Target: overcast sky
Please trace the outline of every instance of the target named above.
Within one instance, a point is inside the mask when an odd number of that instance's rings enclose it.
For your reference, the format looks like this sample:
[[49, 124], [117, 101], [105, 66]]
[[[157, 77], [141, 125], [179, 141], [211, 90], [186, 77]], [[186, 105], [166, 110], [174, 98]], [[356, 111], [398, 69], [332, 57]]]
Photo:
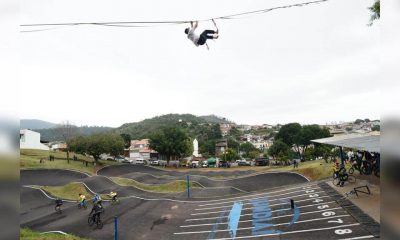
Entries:
[[[359, 118], [379, 119], [380, 115], [380, 92], [377, 86], [379, 66], [379, 22], [368, 28], [370, 14], [367, 9], [374, 0], [331, 0], [325, 3], [272, 11], [265, 14], [257, 14], [241, 19], [217, 21], [220, 31], [220, 39], [209, 42], [210, 50], [205, 47], [196, 47], [184, 34], [185, 25], [177, 25], [147, 28], [119, 28], [99, 26], [86, 26], [66, 27], [54, 30], [20, 34], [20, 55], [21, 63], [19, 87], [19, 118], [33, 118], [56, 122], [68, 120], [80, 125], [102, 125], [116, 127], [127, 122], [134, 122], [168, 113], [189, 113], [197, 115], [217, 114], [239, 123], [251, 124], [300, 122], [304, 124], [349, 121]], [[52, 23], [65, 22], [185, 20], [200, 19], [302, 2], [298, 0], [245, 0], [161, 1], [45, 0], [37, 1], [21, 0], [21, 23]], [[212, 22], [201, 22], [199, 28], [213, 28]], [[391, 85], [382, 81], [383, 87]]]

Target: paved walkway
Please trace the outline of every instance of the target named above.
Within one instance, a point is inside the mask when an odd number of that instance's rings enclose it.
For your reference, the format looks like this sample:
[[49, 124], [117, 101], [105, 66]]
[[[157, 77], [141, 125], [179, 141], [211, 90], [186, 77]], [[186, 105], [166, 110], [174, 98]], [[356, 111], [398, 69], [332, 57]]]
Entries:
[[327, 181], [328, 184], [338, 192], [344, 195], [347, 192], [349, 192], [354, 189], [354, 187], [364, 186], [367, 185], [371, 191], [371, 195], [363, 194], [362, 192], [359, 196], [353, 195], [348, 198], [352, 203], [358, 207], [365, 213], [375, 220], [376, 222], [380, 223], [380, 190], [379, 179], [374, 176], [362, 176], [356, 175], [356, 182], [351, 184], [347, 183], [342, 187], [334, 186], [331, 180]]

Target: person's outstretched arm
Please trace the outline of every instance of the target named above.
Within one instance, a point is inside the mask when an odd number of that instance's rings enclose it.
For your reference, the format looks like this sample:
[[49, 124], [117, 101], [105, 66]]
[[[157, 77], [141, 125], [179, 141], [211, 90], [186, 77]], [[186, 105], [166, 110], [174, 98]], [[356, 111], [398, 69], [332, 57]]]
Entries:
[[195, 22], [191, 21], [191, 25], [193, 29], [196, 29], [198, 25], [198, 21], [193, 21]]

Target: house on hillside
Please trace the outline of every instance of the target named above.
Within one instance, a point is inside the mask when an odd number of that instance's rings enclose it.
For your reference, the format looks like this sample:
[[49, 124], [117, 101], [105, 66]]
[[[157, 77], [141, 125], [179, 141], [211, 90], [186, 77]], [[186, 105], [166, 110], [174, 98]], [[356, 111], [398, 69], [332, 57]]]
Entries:
[[56, 151], [66, 151], [67, 149], [67, 144], [65, 142], [61, 142], [55, 141], [57, 142], [51, 142], [48, 144], [51, 150]]
[[154, 150], [149, 147], [149, 139], [142, 139], [140, 140], [131, 140], [131, 145], [128, 150], [128, 157], [134, 159], [138, 159], [140, 158], [145, 160], [156, 159], [158, 158], [158, 153]]
[[227, 140], [228, 139], [221, 139], [216, 142], [216, 147], [215, 152], [216, 156], [218, 156], [225, 152], [228, 147]]
[[27, 129], [23, 129], [21, 130], [20, 131], [20, 149], [34, 149], [45, 150], [49, 150], [49, 147], [40, 142], [40, 133]]

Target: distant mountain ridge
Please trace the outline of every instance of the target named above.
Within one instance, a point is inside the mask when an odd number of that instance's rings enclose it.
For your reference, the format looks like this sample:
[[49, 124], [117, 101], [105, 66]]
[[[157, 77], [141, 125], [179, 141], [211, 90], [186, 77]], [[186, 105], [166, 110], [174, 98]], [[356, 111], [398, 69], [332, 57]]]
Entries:
[[20, 122], [20, 129], [48, 129], [57, 126], [57, 124], [55, 123], [45, 121], [36, 119], [21, 119]]

